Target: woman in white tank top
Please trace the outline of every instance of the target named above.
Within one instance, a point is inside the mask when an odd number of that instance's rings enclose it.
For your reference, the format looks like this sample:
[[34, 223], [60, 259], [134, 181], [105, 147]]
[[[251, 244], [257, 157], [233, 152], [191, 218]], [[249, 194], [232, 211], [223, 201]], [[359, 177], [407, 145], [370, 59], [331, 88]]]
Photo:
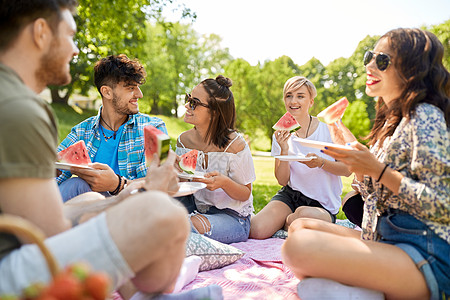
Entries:
[[272, 156], [283, 155], [303, 155], [314, 158], [309, 161], [283, 161], [275, 158], [275, 177], [282, 188], [258, 214], [252, 218], [250, 238], [263, 239], [270, 237], [279, 229], [286, 229], [295, 218], [314, 218], [334, 223], [341, 204], [340, 196], [342, 192], [342, 185], [340, 176], [349, 176], [351, 173], [345, 165], [322, 153], [317, 149], [303, 146], [298, 142], [299, 138], [328, 142], [332, 142], [327, 125], [309, 114], [309, 110], [312, 106], [317, 92], [313, 84], [306, 77], [296, 76], [289, 79], [285, 84], [283, 94], [286, 111], [290, 112], [301, 126], [294, 134], [286, 130], [276, 130], [273, 136], [272, 151]]
[[192, 90], [192, 95], [186, 94], [186, 113], [184, 117], [184, 121], [195, 126], [180, 135], [177, 142], [176, 154], [181, 155], [193, 149], [199, 150], [196, 170], [205, 172], [204, 178], [194, 180], [206, 183], [206, 188], [198, 191], [193, 195], [178, 198], [186, 207], [191, 215], [192, 230], [221, 242], [227, 243], [240, 242], [248, 239], [250, 227], [250, 216], [253, 211], [252, 183], [256, 178], [251, 153], [249, 147], [242, 136], [234, 130], [235, 114], [234, 97], [230, 90], [231, 80], [220, 75], [215, 79], [207, 79], [203, 81]]

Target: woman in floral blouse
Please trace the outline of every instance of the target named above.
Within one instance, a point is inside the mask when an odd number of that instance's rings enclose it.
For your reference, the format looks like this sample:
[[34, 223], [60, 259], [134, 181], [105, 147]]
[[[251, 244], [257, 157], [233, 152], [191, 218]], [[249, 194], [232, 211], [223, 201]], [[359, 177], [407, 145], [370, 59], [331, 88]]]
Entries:
[[356, 177], [365, 203], [361, 233], [350, 229], [315, 220], [296, 220], [289, 229], [288, 238], [282, 249], [283, 260], [293, 271], [298, 278], [319, 277], [333, 280], [346, 285], [366, 288], [383, 292], [387, 299], [441, 299], [450, 295], [450, 102], [450, 75], [442, 63], [444, 48], [434, 34], [418, 29], [396, 29], [387, 33], [377, 42], [374, 51], [367, 51], [364, 57], [367, 75], [366, 92], [369, 96], [378, 97], [376, 118], [369, 139], [370, 150], [358, 142], [343, 124], [333, 127], [335, 141], [350, 143], [354, 150], [341, 150], [331, 147], [325, 148], [323, 152], [346, 164]]

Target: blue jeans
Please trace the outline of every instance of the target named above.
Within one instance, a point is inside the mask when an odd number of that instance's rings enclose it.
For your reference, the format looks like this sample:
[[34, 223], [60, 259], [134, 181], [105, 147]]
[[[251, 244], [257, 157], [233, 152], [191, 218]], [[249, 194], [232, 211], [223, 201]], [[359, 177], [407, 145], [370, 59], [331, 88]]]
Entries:
[[[213, 206], [209, 208], [206, 212], [200, 214], [206, 217], [211, 225], [210, 231], [204, 233], [203, 235], [220, 242], [228, 244], [238, 242], [243, 242], [248, 239], [250, 228], [250, 215], [246, 217], [241, 216], [235, 211], [231, 209], [219, 209]], [[197, 214], [197, 207], [195, 203], [195, 198], [192, 194], [187, 196], [179, 197], [175, 198], [183, 204], [191, 215]], [[191, 231], [197, 233], [198, 232], [191, 222]]]
[[390, 209], [387, 213], [383, 214], [378, 220], [377, 231], [380, 237], [380, 242], [391, 244], [400, 248], [408, 254], [423, 274], [431, 294], [431, 299], [442, 299], [445, 293], [447, 300], [450, 295], [450, 245], [444, 240], [437, 235], [422, 222], [410, 215], [398, 210]]
[[[91, 192], [92, 190], [88, 183], [84, 180], [78, 177], [71, 177], [59, 185], [59, 189], [64, 202], [65, 202], [79, 195], [87, 192]], [[107, 192], [100, 193], [106, 197], [112, 196]]]

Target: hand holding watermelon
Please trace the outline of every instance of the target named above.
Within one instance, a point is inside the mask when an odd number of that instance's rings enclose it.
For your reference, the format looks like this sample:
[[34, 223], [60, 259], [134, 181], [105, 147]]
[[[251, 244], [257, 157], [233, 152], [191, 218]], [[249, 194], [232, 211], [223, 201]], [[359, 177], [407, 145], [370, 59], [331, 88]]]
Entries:
[[147, 174], [145, 178], [145, 190], [157, 190], [165, 192], [171, 195], [175, 194], [179, 190], [178, 182], [178, 178], [176, 170], [174, 166], [175, 161], [177, 156], [172, 150], [169, 150], [167, 158], [163, 164], [159, 165], [159, 161], [158, 157], [156, 153], [154, 153], [154, 157], [148, 169]]

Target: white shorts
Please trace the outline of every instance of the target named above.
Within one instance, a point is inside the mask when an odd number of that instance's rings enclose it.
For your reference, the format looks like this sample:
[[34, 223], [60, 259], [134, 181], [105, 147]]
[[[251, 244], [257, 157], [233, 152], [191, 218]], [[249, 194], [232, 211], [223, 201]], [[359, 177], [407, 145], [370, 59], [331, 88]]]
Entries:
[[[61, 268], [67, 265], [77, 262], [87, 262], [91, 266], [93, 270], [106, 272], [113, 281], [113, 287], [116, 288], [135, 275], [126, 262], [113, 241], [106, 224], [106, 214], [102, 213], [86, 222], [53, 237], [46, 239], [45, 243], [58, 262]], [[37, 245], [24, 245], [3, 258], [0, 262], [0, 295], [8, 293], [16, 294], [20, 294], [23, 289], [34, 282], [43, 282], [47, 283], [51, 277], [47, 264]]]

